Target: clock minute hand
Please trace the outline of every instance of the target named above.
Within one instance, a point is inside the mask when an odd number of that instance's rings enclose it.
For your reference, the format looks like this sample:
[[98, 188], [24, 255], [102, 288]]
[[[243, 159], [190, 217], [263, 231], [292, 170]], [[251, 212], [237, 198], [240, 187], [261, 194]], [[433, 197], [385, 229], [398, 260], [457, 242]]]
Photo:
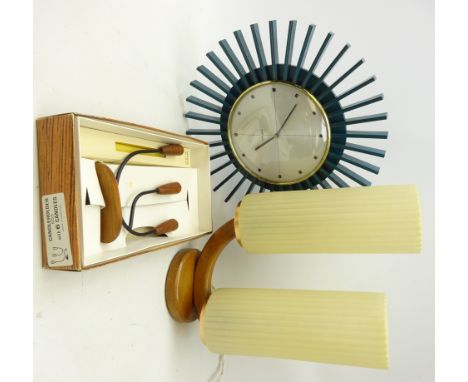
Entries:
[[299, 104], [295, 104], [287, 116], [280, 128], [272, 137], [267, 140], [263, 142], [254, 149], [255, 151], [262, 147], [269, 142], [274, 139], [274, 138], [279, 136], [279, 134], [286, 124], [286, 123], [290, 117], [297, 106]]
[[281, 131], [285, 126], [288, 120], [294, 111], [298, 104], [296, 103], [291, 110], [284, 121], [280, 128], [275, 135], [278, 136]]

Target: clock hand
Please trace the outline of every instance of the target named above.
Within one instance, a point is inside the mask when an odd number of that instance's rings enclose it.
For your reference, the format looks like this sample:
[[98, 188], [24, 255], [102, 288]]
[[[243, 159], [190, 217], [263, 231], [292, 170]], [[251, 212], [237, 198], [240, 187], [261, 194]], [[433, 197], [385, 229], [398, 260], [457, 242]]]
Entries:
[[274, 135], [267, 140], [263, 142], [254, 149], [255, 151], [262, 147], [269, 142], [274, 139], [277, 135], [276, 134]]
[[299, 104], [295, 104], [287, 116], [285, 120], [281, 126], [280, 128], [275, 135], [278, 136], [279, 136], [279, 134], [284, 127], [285, 127], [286, 123], [290, 117], [297, 106]]
[[262, 147], [269, 142], [274, 139], [274, 138], [279, 136], [279, 134], [286, 124], [286, 123], [290, 117], [297, 106], [299, 104], [295, 104], [287, 116], [280, 128], [272, 137], [267, 140], [263, 142], [254, 149], [255, 151]]

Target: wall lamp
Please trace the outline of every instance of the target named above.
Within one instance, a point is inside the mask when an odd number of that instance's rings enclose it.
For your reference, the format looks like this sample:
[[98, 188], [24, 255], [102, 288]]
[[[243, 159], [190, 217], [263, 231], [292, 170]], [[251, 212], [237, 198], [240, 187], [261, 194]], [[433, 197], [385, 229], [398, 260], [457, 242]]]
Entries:
[[165, 294], [168, 311], [177, 322], [189, 322], [199, 319], [201, 339], [209, 350], [215, 353], [245, 355], [292, 359], [375, 368], [388, 368], [388, 344], [386, 302], [384, 293], [266, 289], [217, 289], [212, 292], [212, 275], [218, 257], [229, 242], [234, 239], [249, 253], [342, 253], [373, 254], [419, 253], [421, 248], [421, 223], [418, 193], [414, 185], [278, 192], [249, 194], [238, 204], [233, 218], [213, 233], [201, 252], [191, 248], [181, 250], [172, 260], [167, 274]]

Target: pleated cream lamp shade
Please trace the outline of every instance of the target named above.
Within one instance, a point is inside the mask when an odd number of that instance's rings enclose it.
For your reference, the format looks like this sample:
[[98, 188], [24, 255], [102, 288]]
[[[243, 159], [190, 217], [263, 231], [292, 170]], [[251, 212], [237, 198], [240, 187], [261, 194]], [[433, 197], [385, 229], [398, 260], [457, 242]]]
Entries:
[[246, 195], [236, 210], [235, 219], [236, 237], [242, 247], [249, 253], [376, 253], [419, 253], [421, 246], [421, 230], [419, 198], [416, 187], [411, 184], [401, 186], [379, 186], [360, 188], [346, 188], [308, 191], [276, 192]]
[[210, 351], [222, 354], [247, 355], [301, 360], [375, 368], [388, 368], [388, 360], [386, 307], [385, 296], [381, 293], [262, 289], [218, 289], [211, 295], [200, 316], [200, 331], [202, 340]]
[[[221, 226], [207, 242], [197, 260], [197, 253], [191, 248], [173, 260], [175, 272], [167, 280], [173, 281], [189, 279], [186, 303], [172, 315], [184, 321], [192, 321], [192, 296], [200, 322], [201, 338], [210, 351], [217, 353], [292, 359], [375, 368], [388, 368], [387, 316], [385, 296], [381, 293], [266, 289], [218, 289], [211, 292], [211, 279], [216, 259], [228, 243], [235, 237], [247, 253], [282, 254], [301, 253], [419, 253], [421, 248], [421, 227], [419, 199], [416, 186], [386, 186], [300, 191], [276, 192], [246, 195], [236, 209], [234, 219]], [[174, 302], [181, 296], [176, 284], [172, 292]], [[196, 264], [194, 273], [194, 266], [178, 267], [184, 264]]]

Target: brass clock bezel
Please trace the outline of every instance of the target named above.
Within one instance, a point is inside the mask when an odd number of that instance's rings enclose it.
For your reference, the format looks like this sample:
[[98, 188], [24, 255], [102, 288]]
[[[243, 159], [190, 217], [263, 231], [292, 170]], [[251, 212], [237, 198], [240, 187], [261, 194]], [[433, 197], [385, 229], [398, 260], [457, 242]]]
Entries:
[[[326, 160], [331, 146], [331, 134], [330, 123], [327, 114], [319, 101], [306, 89], [287, 81], [277, 80], [275, 81], [269, 80], [254, 84], [241, 93], [238, 98], [234, 102], [230, 111], [227, 123], [227, 135], [232, 154], [233, 154], [237, 161], [244, 170], [254, 177], [264, 182], [276, 185], [290, 185], [302, 182], [314, 175], [322, 166]], [[316, 106], [319, 110], [323, 119], [324, 119], [328, 137], [324, 153], [322, 157], [312, 171], [302, 177], [289, 182], [281, 181], [276, 181], [265, 178], [258, 174], [251, 171], [243, 162], [236, 151], [232, 141], [232, 136], [231, 132], [232, 128], [232, 119], [235, 112], [240, 101], [251, 92], [257, 88], [267, 85], [275, 84], [276, 83], [283, 83], [296, 88], [308, 97]]]

